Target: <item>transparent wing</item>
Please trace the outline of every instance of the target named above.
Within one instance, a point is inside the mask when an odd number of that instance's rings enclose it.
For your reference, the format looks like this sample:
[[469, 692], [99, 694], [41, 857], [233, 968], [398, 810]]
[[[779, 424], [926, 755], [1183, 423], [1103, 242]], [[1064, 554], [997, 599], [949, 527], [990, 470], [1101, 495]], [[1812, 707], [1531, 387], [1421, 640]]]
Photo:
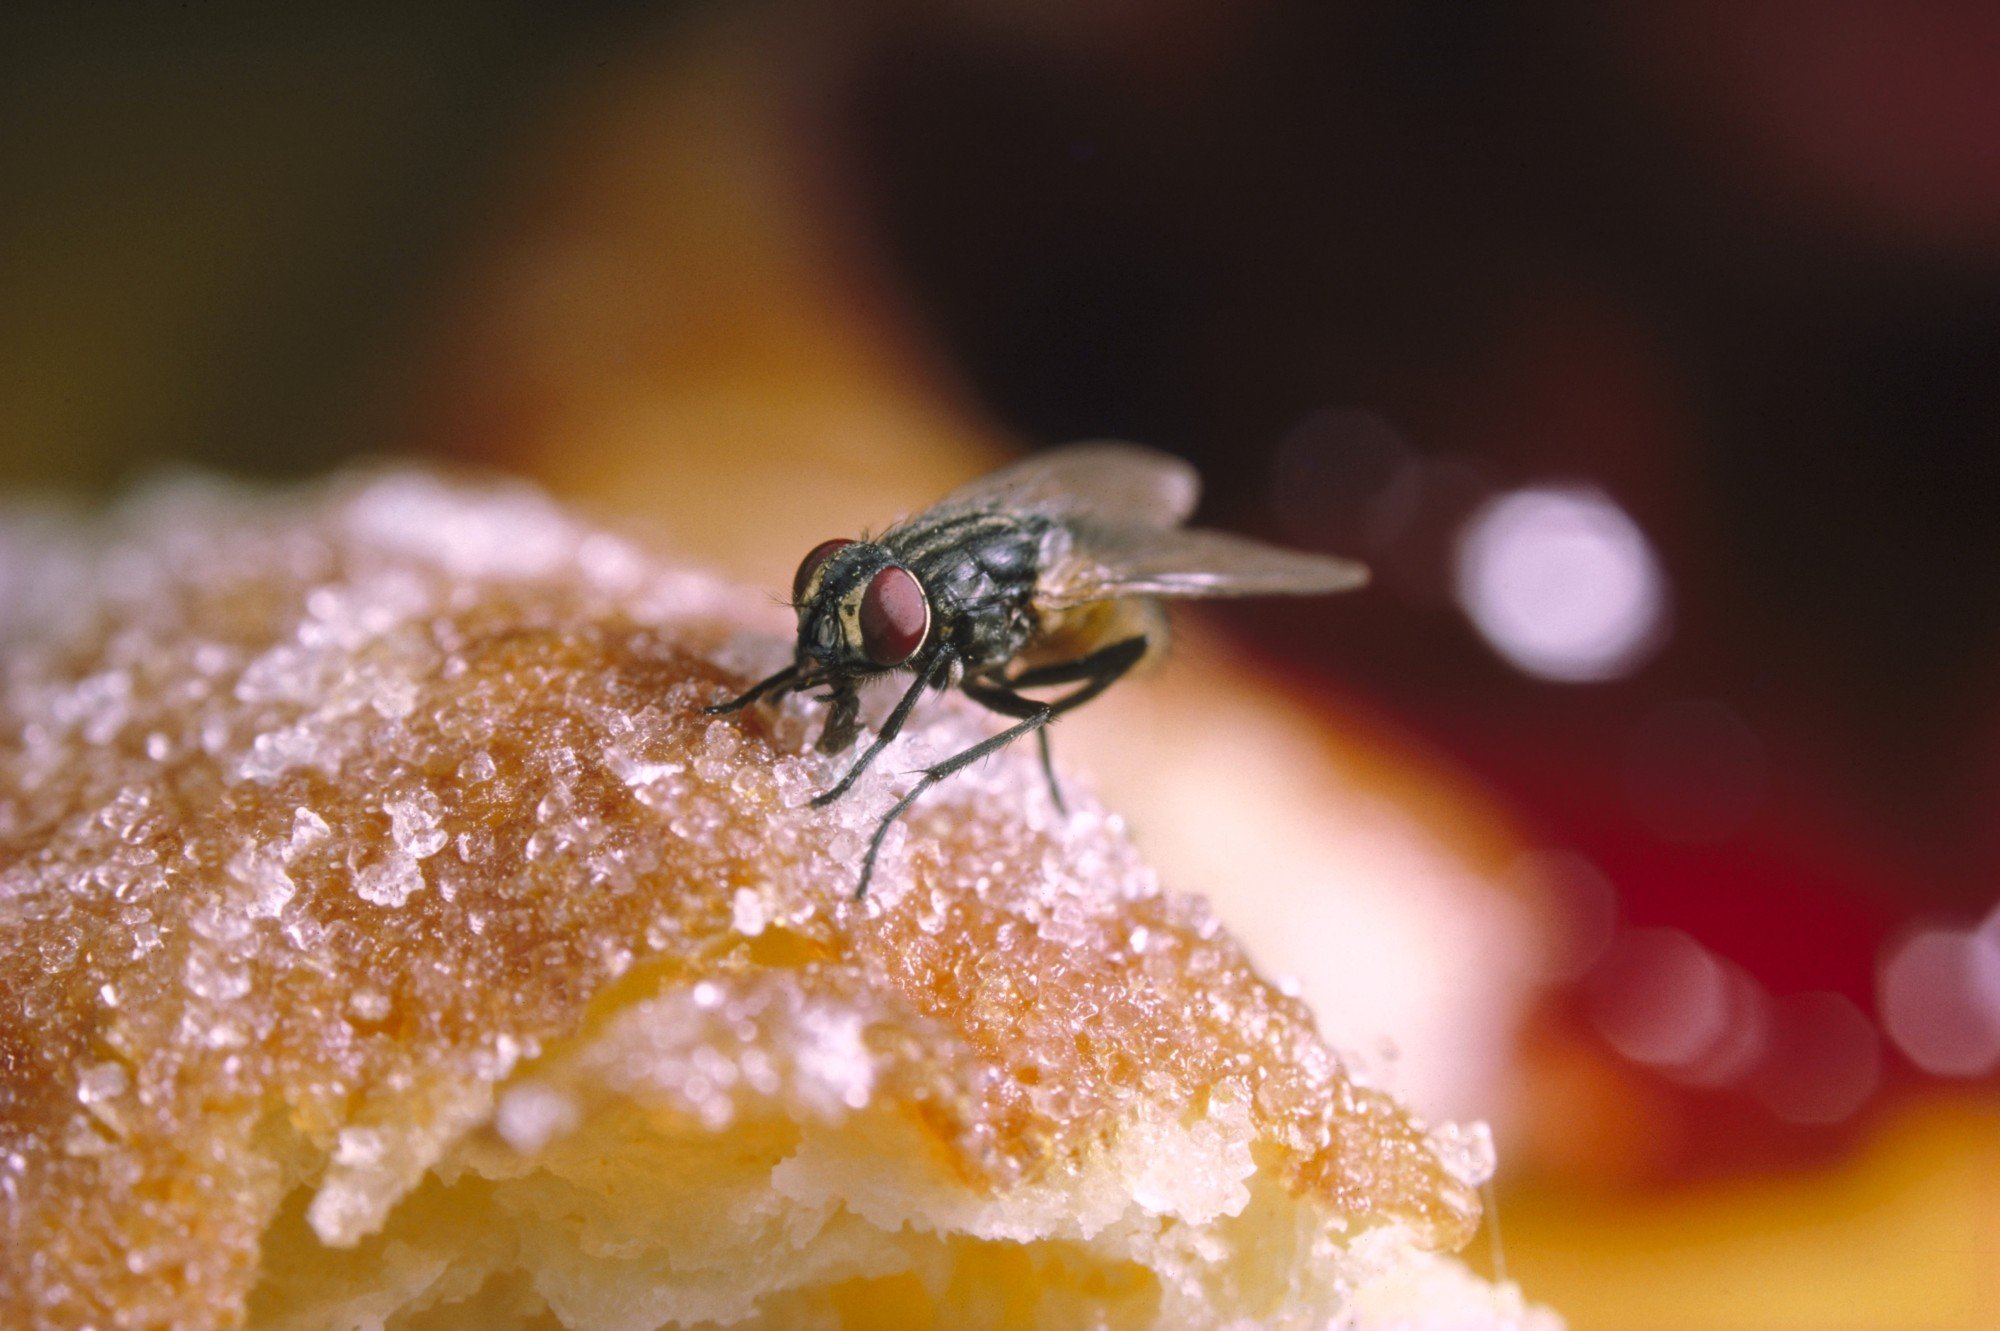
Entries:
[[1036, 454], [952, 491], [936, 507], [980, 506], [1039, 513], [1069, 520], [1090, 519], [1110, 527], [1159, 528], [1176, 526], [1193, 512], [1199, 495], [1199, 477], [1192, 465], [1169, 454], [1130, 443], [1104, 441], [1076, 444]]
[[1206, 598], [1270, 595], [1320, 595], [1357, 589], [1370, 579], [1366, 566], [1353, 560], [1279, 548], [1228, 533], [1202, 529], [1101, 528], [1085, 524], [1073, 529], [1074, 547], [1045, 575], [1036, 600], [1053, 608], [1123, 597]]

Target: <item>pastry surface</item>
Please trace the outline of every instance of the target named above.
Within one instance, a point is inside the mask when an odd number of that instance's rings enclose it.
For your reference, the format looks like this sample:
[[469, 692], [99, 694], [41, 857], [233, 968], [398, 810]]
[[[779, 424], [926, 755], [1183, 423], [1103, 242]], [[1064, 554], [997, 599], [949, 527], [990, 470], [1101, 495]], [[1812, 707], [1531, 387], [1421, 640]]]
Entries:
[[1004, 754], [939, 787], [890, 838], [870, 899], [849, 900], [860, 846], [914, 769], [986, 732], [970, 706], [939, 699], [843, 802], [811, 810], [839, 763], [811, 752], [812, 701], [718, 719], [700, 711], [784, 655], [784, 635], [756, 595], [662, 565], [528, 493], [390, 473], [275, 497], [182, 485], [83, 525], [18, 518], [5, 528], [6, 677], [0, 767], [0, 1202], [6, 1209], [0, 1304], [9, 1325], [534, 1326], [1313, 1325], [1391, 1300], [1423, 1270], [1477, 1326], [1533, 1320], [1516, 1295], [1429, 1254], [1462, 1245], [1477, 1225], [1478, 1157], [1348, 1075], [1300, 1004], [1266, 983], [1200, 900], [1163, 891], [1113, 815], [1076, 790], [1067, 818], [1051, 805], [1030, 752]]

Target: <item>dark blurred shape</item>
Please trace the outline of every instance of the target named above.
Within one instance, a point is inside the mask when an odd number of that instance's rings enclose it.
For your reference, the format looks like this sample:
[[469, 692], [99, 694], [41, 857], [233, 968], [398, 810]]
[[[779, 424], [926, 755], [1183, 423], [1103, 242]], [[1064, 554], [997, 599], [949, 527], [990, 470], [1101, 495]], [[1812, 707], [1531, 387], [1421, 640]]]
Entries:
[[1731, 329], [1719, 329], [1708, 375], [1713, 386], [1712, 494], [1730, 544], [1722, 550], [1733, 585], [1718, 589], [1769, 609], [1764, 630], [1777, 667], [1811, 679], [1837, 700], [1852, 735], [1849, 755], [1871, 783], [1870, 793], [1925, 838], [1946, 837], [1973, 810], [1964, 785], [1978, 761], [1965, 720], [1992, 707], [1991, 666], [2000, 637], [2000, 542], [1991, 539], [1991, 518], [2000, 505], [2000, 269], [1950, 265], [1913, 253], [1894, 263], [1867, 265], [1849, 257], [1787, 276]]
[[[1967, 53], [1992, 24], [1975, 6], [1663, 5], [1617, 19], [1591, 5], [1264, 4], [1170, 77], [1101, 57], [1102, 43], [991, 44], [965, 25], [914, 25], [865, 61], [856, 104], [859, 139], [886, 239], [989, 405], [1033, 439], [1127, 434], [1178, 449], [1204, 466], [1216, 519], [1376, 560], [1386, 593], [1335, 615], [1238, 616], [1263, 641], [1360, 681], [1606, 866], [1644, 861], [1663, 838], [1704, 840], [1739, 873], [1853, 897], [1859, 917], [1917, 902], [1985, 904], [2000, 876], [2000, 846], [1986, 828], [1996, 758], [2000, 473], [2000, 224], [1976, 202], [2000, 183], [1977, 112], [1995, 96]], [[1658, 548], [1675, 588], [1675, 643], [1633, 679], [1557, 695], [1482, 655], [1447, 604], [1413, 615], [1404, 545], [1434, 549], [1430, 469], [1463, 456], [1479, 470], [1472, 489], [1580, 480], [1602, 486]], [[1625, 736], [1671, 697], [1709, 697], [1737, 718], [1762, 755], [1716, 758], [1738, 774], [1700, 794], [1703, 735], [1635, 740], [1671, 751], [1640, 804], [1607, 822], [1578, 805], [1623, 782]], [[1803, 971], [1857, 999], [1869, 993], [1873, 940], [1837, 930], [1810, 965], [1767, 930], [1703, 935], [1756, 970]], [[1818, 171], [1813, 147], [1838, 141], [1854, 189], [1909, 190], [1911, 216], [1949, 217], [1949, 227], [1866, 228], [1824, 194], [1764, 187]], [[1718, 920], [1681, 886], [1690, 866], [1665, 863], [1619, 883], [1639, 918], [1708, 929]], [[1709, 132], [1738, 114], [1788, 130], [1735, 141]], [[1827, 90], [1851, 88], [1877, 112], [1871, 132]], [[1764, 791], [1702, 812], [1734, 784]]]
[[1373, 555], [1390, 548], [1414, 519], [1422, 488], [1421, 470], [1407, 444], [1391, 423], [1374, 412], [1352, 408], [1325, 408], [1309, 412], [1277, 441], [1270, 468], [1270, 506], [1280, 531], [1293, 541]]
[[1644, 715], [1628, 740], [1625, 761], [1626, 790], [1636, 817], [1659, 835], [1673, 841], [1720, 841], [1743, 828], [1753, 817], [1766, 792], [1768, 778], [1763, 744], [1732, 709], [1713, 700], [1679, 700], [1660, 704]]
[[1602, 871], [1583, 857], [1572, 852], [1544, 851], [1529, 853], [1510, 872], [1534, 898], [1550, 900], [1553, 926], [1558, 935], [1548, 953], [1547, 980], [1570, 983], [1584, 977], [1596, 966], [1612, 943], [1618, 920], [1617, 893]]
[[1682, 133], [1774, 212], [1796, 214], [1801, 226], [1891, 248], [1946, 251], [1990, 260], [2000, 246], [2000, 158], [1993, 153], [1993, 126], [2000, 123], [2000, 82], [1994, 78], [1994, 53], [2000, 49], [2000, 10], [1982, 0], [1677, 0], [1673, 3], [1621, 7], [1605, 14], [1628, 66], [1672, 107]]
[[604, 32], [612, 4], [279, 6], [238, 3], [170, 5], [117, 0], [109, 4], [8, 6], [0, 17], [0, 303], [0, 483], [103, 487], [137, 471], [187, 463], [269, 475], [320, 470], [368, 439], [375, 449], [407, 383], [404, 348], [411, 319], [464, 244], [498, 161], [547, 83]]

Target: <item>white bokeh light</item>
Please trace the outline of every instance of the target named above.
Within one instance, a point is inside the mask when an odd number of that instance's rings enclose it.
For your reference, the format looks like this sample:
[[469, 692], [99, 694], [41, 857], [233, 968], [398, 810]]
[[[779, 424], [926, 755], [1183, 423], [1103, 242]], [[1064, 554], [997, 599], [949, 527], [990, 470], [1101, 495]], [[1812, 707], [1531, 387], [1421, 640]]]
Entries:
[[1668, 928], [1627, 930], [1605, 960], [1592, 1015], [1601, 1033], [1626, 1058], [1661, 1069], [1690, 1070], [1698, 1068], [1710, 1054], [1733, 1042], [1733, 1026], [1743, 1011], [1729, 967], [1684, 931]]
[[1481, 633], [1502, 656], [1529, 675], [1554, 681], [1581, 682], [1618, 678], [1638, 667], [1666, 638], [1668, 595], [1665, 575], [1649, 543], [1632, 519], [1605, 494], [1590, 487], [1524, 488], [1492, 499], [1470, 518], [1459, 541], [1456, 578], [1458, 601]]
[[1879, 1036], [1870, 1020], [1846, 997], [1831, 992], [1817, 991], [1786, 996], [1773, 1004], [1773, 1047], [1755, 1079], [1754, 1091], [1779, 1120], [1796, 1123], [1837, 1123], [1856, 1114], [1880, 1086], [1882, 1057]]
[[1942, 1076], [1979, 1077], [2000, 1067], [2000, 945], [1985, 932], [1932, 926], [1910, 934], [1888, 950], [1879, 973], [1879, 1007], [1889, 1036], [1908, 1058], [1926, 1071]]

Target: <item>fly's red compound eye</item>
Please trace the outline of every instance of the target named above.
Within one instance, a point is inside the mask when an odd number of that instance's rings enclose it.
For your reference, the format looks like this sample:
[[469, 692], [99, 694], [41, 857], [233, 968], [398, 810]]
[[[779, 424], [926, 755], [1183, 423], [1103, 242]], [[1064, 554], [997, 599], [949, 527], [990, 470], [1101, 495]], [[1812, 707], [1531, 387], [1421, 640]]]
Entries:
[[863, 647], [871, 661], [880, 667], [902, 664], [921, 647], [929, 627], [930, 611], [926, 595], [916, 578], [904, 568], [892, 565], [878, 572], [867, 587], [858, 610]]
[[795, 574], [793, 589], [794, 604], [801, 601], [813, 576], [834, 553], [852, 542], [852, 540], [836, 538], [817, 545], [806, 555]]

